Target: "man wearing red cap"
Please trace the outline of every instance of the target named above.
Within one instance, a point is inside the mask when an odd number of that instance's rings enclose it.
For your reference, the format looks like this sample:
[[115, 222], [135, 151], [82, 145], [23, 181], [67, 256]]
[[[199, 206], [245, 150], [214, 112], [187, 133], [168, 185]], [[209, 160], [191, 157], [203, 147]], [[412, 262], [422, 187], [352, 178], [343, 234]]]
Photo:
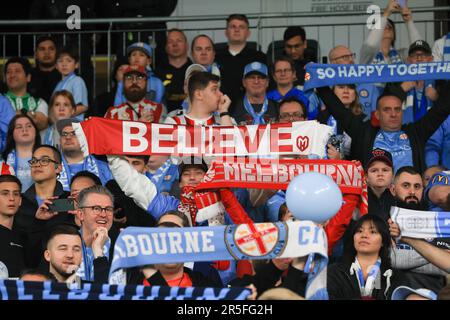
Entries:
[[149, 100], [145, 98], [147, 90], [147, 74], [144, 67], [136, 65], [130, 65], [124, 72], [124, 94], [127, 101], [119, 106], [110, 107], [105, 114], [105, 118], [121, 120], [126, 120], [150, 122], [160, 122], [163, 106], [160, 104]]

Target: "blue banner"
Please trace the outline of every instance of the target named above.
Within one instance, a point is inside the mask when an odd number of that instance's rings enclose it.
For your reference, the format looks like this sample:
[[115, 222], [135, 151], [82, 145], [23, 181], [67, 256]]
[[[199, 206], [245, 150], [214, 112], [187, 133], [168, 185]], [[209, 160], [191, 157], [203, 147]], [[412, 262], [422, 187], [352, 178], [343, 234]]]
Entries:
[[326, 299], [326, 269], [328, 261], [326, 236], [323, 229], [310, 221], [287, 222], [248, 224], [208, 227], [180, 228], [146, 228], [130, 227], [123, 230], [116, 241], [110, 273], [110, 283], [124, 283], [125, 276], [123, 271], [128, 268], [152, 264], [177, 263], [204, 261], [256, 259], [291, 258], [308, 256], [308, 262], [304, 272], [309, 274], [306, 295], [306, 299]]
[[251, 290], [246, 288], [208, 288], [192, 287], [186, 288], [174, 287], [154, 286], [132, 285], [84, 284], [78, 289], [69, 289], [67, 284], [47, 281], [45, 282], [32, 282], [17, 280], [0, 280], [0, 300], [244, 300], [251, 294]]
[[381, 83], [388, 82], [397, 82], [425, 80], [450, 79], [450, 61], [445, 62], [435, 62], [415, 64], [372, 64], [368, 65], [350, 64], [319, 64], [309, 63], [306, 67], [304, 90], [306, 91], [317, 87], [332, 86], [339, 84]]

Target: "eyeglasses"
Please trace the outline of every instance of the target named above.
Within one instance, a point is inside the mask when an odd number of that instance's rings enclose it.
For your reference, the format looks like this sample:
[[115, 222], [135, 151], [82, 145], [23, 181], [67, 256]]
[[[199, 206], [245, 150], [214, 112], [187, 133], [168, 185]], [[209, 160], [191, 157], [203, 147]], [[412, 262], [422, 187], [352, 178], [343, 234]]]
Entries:
[[63, 132], [61, 133], [61, 137], [65, 137], [64, 138], [68, 137], [72, 137], [76, 136], [75, 131], [71, 131], [67, 132]]
[[124, 76], [124, 79], [127, 81], [133, 81], [142, 82], [147, 79], [144, 75], [134, 75], [128, 74]]
[[98, 215], [99, 214], [104, 211], [107, 214], [113, 214], [114, 211], [114, 207], [110, 206], [104, 207], [102, 207], [98, 205], [92, 205], [94, 206], [90, 206], [78, 207], [81, 209], [91, 209], [94, 213]]
[[281, 120], [286, 120], [291, 118], [294, 119], [298, 119], [305, 118], [305, 115], [303, 113], [299, 112], [294, 112], [292, 113], [280, 113], [280, 115], [279, 116]]
[[330, 60], [333, 61], [337, 61], [341, 60], [346, 61], [351, 61], [351, 60], [356, 58], [356, 53], [350, 53], [352, 54], [344, 55], [340, 56]]
[[42, 158], [38, 159], [33, 157], [32, 159], [28, 161], [28, 162], [31, 167], [35, 166], [39, 163], [40, 166], [46, 166], [50, 164], [51, 163], [59, 164], [58, 162], [47, 157]]
[[290, 69], [281, 69], [275, 70], [276, 75], [277, 74], [290, 73], [292, 72], [292, 69], [288, 68]]

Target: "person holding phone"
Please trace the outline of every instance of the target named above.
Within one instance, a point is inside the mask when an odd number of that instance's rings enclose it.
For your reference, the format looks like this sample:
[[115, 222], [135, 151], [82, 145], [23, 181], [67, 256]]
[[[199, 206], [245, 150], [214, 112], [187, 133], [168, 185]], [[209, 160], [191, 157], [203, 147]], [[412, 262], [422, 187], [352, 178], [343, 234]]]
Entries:
[[364, 64], [403, 63], [406, 59], [408, 55], [408, 48], [399, 49], [395, 48], [396, 31], [394, 22], [389, 18], [393, 13], [397, 12], [401, 13], [402, 18], [406, 25], [410, 44], [422, 39], [422, 38], [413, 21], [411, 11], [407, 5], [406, 1], [393, 0], [389, 0], [380, 20], [380, 27], [373, 28], [369, 33], [361, 48], [359, 64]]
[[61, 154], [55, 147], [48, 145], [41, 145], [34, 150], [30, 162], [31, 176], [34, 182], [28, 190], [23, 195], [22, 203], [16, 216], [14, 224], [15, 229], [22, 232], [27, 235], [28, 250], [26, 253], [26, 266], [32, 268], [36, 268], [42, 260], [43, 254], [43, 241], [47, 228], [63, 222], [73, 222], [73, 216], [66, 213], [49, 211], [48, 205], [55, 199], [63, 199], [68, 197], [69, 193], [64, 191], [62, 185], [57, 180], [57, 176], [61, 171]]

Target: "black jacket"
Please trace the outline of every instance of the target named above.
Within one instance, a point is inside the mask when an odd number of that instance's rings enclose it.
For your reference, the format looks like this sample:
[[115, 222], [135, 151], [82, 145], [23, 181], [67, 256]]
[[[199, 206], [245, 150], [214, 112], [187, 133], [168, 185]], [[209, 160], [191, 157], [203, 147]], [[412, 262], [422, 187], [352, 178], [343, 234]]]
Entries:
[[24, 246], [23, 241], [20, 236], [16, 231], [9, 229], [0, 224], [0, 262], [6, 266], [8, 273], [8, 277], [19, 277], [21, 272], [25, 268], [24, 257]]
[[258, 264], [255, 268], [255, 275], [246, 275], [241, 278], [236, 278], [229, 283], [231, 286], [242, 287], [252, 284], [257, 288], [257, 296], [259, 296], [266, 291], [276, 287], [278, 281], [281, 279], [281, 283], [278, 287], [284, 287], [304, 297], [308, 275], [302, 271], [290, 266], [289, 267], [285, 275], [283, 270], [278, 269], [272, 262], [270, 259], [267, 263]]
[[[221, 90], [223, 93], [228, 95], [232, 102], [236, 101], [243, 94], [242, 85], [242, 81], [244, 69], [246, 65], [252, 62], [257, 61], [266, 64], [266, 55], [260, 51], [250, 48], [248, 44], [240, 53], [235, 56], [231, 55], [228, 49], [228, 46], [222, 50], [216, 52], [216, 60], [220, 67], [221, 73]], [[233, 113], [233, 105], [228, 112]]]
[[[32, 268], [36, 268], [39, 264], [42, 258], [45, 245], [46, 232], [55, 225], [63, 223], [73, 224], [74, 222], [73, 216], [67, 213], [62, 212], [51, 219], [46, 221], [37, 219], [34, 217], [39, 206], [36, 197], [35, 183], [22, 195], [22, 203], [14, 219], [13, 229], [24, 234], [26, 238], [25, 242], [25, 262], [27, 267]], [[53, 195], [63, 199], [68, 197], [69, 193], [63, 190], [63, 188], [60, 182], [56, 180], [56, 186]]]
[[[330, 301], [331, 300], [358, 300], [362, 299], [356, 274], [350, 275], [350, 269], [351, 265], [347, 263], [336, 263], [329, 266], [327, 272], [327, 288]], [[393, 290], [406, 282], [404, 276], [399, 270], [392, 270], [392, 275], [389, 280], [390, 284], [388, 288], [387, 277], [384, 275], [385, 271], [381, 271], [381, 279], [380, 288], [375, 288], [372, 293], [371, 298], [378, 300], [390, 300]], [[384, 292], [387, 290], [386, 295]]]
[[[333, 93], [329, 87], [322, 87], [317, 89], [318, 94], [330, 112], [338, 122], [340, 122], [343, 128], [352, 139], [352, 149], [355, 155], [355, 159], [362, 161], [363, 167], [367, 166], [369, 155], [373, 147], [376, 136], [379, 130], [379, 128], [373, 126], [369, 121], [363, 122], [361, 118], [352, 114], [350, 110], [346, 109], [337, 96]], [[426, 168], [425, 159], [425, 146], [426, 142], [448, 116], [450, 113], [450, 107], [447, 105], [450, 100], [450, 87], [448, 83], [440, 95], [439, 100], [435, 102], [435, 106], [429, 110], [423, 118], [416, 122], [404, 125], [400, 128], [407, 134], [411, 146], [413, 158], [413, 166], [422, 173]]]
[[391, 206], [395, 204], [395, 199], [388, 188], [382, 193], [380, 198], [377, 197], [370, 187], [368, 187], [368, 213], [371, 214], [376, 215], [380, 217], [386, 221], [390, 218], [390, 212]]
[[[219, 279], [215, 278], [206, 277], [203, 273], [192, 270], [184, 266], [184, 272], [188, 275], [192, 282], [192, 287], [209, 287], [220, 288], [224, 286]], [[139, 270], [139, 268], [131, 268], [127, 270], [127, 284], [137, 284], [142, 285], [144, 278], [143, 274]], [[161, 286], [168, 286], [168, 285], [161, 273], [159, 271], [146, 280], [152, 285]]]

